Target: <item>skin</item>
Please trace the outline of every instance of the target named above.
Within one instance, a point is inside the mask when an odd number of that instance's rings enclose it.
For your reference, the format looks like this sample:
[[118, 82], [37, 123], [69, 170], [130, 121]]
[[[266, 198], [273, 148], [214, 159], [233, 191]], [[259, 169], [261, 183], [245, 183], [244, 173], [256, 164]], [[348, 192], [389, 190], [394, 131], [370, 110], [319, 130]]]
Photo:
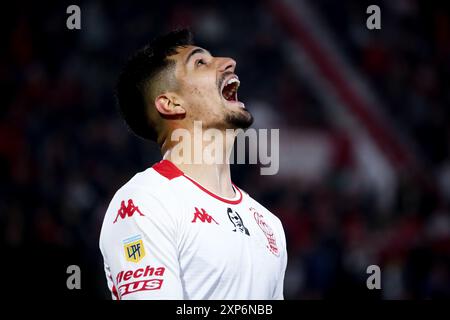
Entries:
[[[235, 72], [236, 62], [230, 58], [212, 56], [207, 50], [194, 46], [180, 47], [176, 54], [168, 58], [175, 60], [176, 64], [174, 74], [177, 85], [175, 90], [164, 92], [155, 97], [154, 103], [155, 109], [149, 114], [153, 121], [157, 123], [158, 139], [164, 158], [173, 162], [187, 175], [215, 194], [228, 198], [232, 198], [236, 195], [231, 182], [230, 167], [228, 161], [211, 164], [189, 164], [184, 161], [177, 161], [173, 155], [172, 150], [178, 142], [171, 140], [171, 133], [180, 127], [189, 131], [194, 138], [193, 131], [194, 121], [202, 121], [202, 129], [214, 128], [221, 131], [225, 138], [225, 129], [245, 128], [251, 125], [253, 117], [245, 108], [243, 102], [231, 102], [224, 99], [221, 92], [221, 87]], [[233, 146], [235, 136], [225, 140], [223, 153], [228, 160]], [[191, 147], [201, 147], [202, 152], [207, 147], [209, 143], [193, 138]]]

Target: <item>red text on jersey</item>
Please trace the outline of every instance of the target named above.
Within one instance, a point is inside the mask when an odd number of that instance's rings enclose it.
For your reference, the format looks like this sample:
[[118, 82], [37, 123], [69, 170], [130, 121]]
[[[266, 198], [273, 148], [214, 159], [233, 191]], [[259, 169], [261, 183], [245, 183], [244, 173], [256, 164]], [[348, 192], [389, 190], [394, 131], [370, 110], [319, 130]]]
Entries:
[[120, 296], [122, 297], [128, 294], [133, 293], [140, 291], [154, 290], [158, 290], [162, 287], [163, 279], [149, 279], [147, 280], [143, 280], [127, 283], [120, 286], [118, 288]]
[[145, 278], [151, 276], [163, 276], [165, 271], [165, 267], [158, 267], [156, 268], [151, 266], [147, 266], [144, 268], [139, 268], [135, 270], [120, 271], [117, 275], [116, 278], [116, 283], [118, 284], [123, 281], [127, 281], [131, 279], [135, 279], [143, 277]]

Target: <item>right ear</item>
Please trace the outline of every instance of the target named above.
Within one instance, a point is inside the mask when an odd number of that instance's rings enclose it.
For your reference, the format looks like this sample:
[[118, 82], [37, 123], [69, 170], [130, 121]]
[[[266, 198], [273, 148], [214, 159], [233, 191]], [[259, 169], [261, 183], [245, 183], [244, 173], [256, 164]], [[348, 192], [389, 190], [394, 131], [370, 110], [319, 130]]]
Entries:
[[186, 115], [186, 110], [182, 106], [182, 102], [180, 98], [175, 94], [169, 93], [165, 93], [160, 95], [155, 98], [155, 106], [158, 112], [164, 117], [178, 117]]

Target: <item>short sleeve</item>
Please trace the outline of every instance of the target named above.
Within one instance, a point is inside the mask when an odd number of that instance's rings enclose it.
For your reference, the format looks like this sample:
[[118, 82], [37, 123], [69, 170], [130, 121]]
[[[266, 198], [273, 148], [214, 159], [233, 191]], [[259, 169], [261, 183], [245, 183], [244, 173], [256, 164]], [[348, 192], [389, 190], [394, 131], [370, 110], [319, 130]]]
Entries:
[[119, 190], [112, 200], [107, 210], [103, 224], [100, 239], [100, 247], [104, 260], [106, 276], [113, 298], [122, 300], [133, 299], [183, 299], [183, 290], [180, 278], [180, 270], [178, 258], [177, 239], [177, 224], [170, 205], [164, 204], [163, 199], [158, 199], [150, 193], [138, 188], [129, 188]]

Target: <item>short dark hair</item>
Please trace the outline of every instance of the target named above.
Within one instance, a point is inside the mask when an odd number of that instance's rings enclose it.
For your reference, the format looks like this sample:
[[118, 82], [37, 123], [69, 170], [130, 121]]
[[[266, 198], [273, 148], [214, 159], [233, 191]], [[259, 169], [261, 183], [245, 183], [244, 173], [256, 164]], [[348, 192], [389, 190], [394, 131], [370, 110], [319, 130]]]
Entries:
[[148, 115], [148, 108], [145, 98], [145, 92], [156, 84], [156, 80], [163, 71], [175, 66], [175, 62], [167, 58], [177, 53], [177, 48], [192, 45], [193, 41], [193, 37], [190, 29], [179, 29], [158, 37], [130, 57], [119, 76], [116, 89], [116, 95], [118, 102], [119, 110], [130, 130], [144, 139], [157, 141], [157, 133], [152, 123], [150, 123]]

